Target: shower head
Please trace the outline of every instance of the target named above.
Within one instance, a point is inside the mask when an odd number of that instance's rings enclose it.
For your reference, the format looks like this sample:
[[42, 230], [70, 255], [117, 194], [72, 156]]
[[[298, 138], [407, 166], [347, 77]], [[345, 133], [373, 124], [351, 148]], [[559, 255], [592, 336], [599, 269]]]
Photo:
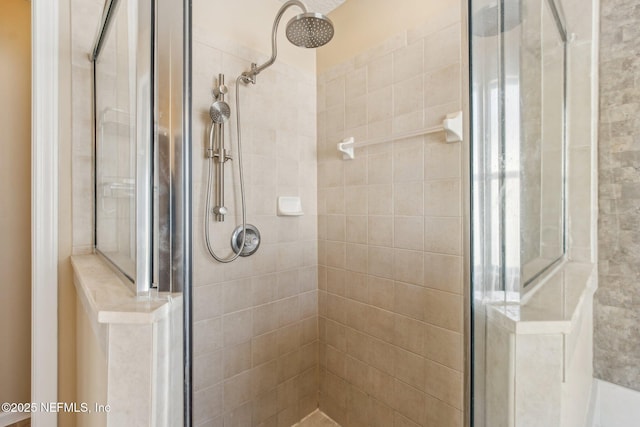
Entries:
[[222, 101], [216, 101], [212, 103], [209, 111], [211, 119], [215, 124], [222, 124], [226, 122], [230, 117], [230, 107], [226, 102]]
[[333, 38], [334, 32], [334, 27], [332, 21], [327, 17], [319, 13], [312, 12], [308, 12], [297, 15], [288, 22], [286, 29], [286, 36], [291, 43], [299, 47], [310, 48], [316, 48], [325, 45]]
[[277, 33], [278, 25], [284, 13], [289, 7], [296, 6], [301, 9], [303, 13], [298, 15], [291, 19], [287, 25], [286, 34], [290, 42], [299, 47], [312, 48], [316, 48], [324, 45], [330, 41], [334, 34], [334, 29], [333, 24], [329, 18], [319, 13], [309, 12], [304, 4], [299, 0], [288, 0], [279, 10], [274, 21], [271, 35], [272, 43], [272, 53], [271, 58], [259, 66], [255, 63], [251, 65], [251, 70], [243, 72], [239, 79], [246, 84], [250, 83], [255, 84], [257, 75], [275, 62], [277, 55]]

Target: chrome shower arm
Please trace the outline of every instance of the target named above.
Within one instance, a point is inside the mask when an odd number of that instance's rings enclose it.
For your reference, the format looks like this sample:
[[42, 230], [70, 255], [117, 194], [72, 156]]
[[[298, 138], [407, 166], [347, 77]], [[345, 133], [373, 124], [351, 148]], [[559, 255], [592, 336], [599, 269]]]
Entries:
[[292, 6], [298, 6], [304, 13], [308, 12], [306, 7], [300, 0], [289, 0], [279, 10], [275, 18], [272, 30], [272, 53], [271, 58], [261, 65], [252, 64], [250, 71], [243, 72], [241, 77], [244, 83], [255, 83], [255, 76], [256, 76], [265, 69], [272, 65], [275, 61], [277, 56], [277, 31], [279, 23], [285, 11]]

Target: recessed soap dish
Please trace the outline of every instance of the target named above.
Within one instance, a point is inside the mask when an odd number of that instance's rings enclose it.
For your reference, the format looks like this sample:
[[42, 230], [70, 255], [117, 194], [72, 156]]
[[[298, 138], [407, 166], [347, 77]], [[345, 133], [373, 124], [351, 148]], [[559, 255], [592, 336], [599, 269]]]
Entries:
[[302, 216], [303, 214], [300, 197], [294, 196], [279, 196], [277, 203], [277, 216]]

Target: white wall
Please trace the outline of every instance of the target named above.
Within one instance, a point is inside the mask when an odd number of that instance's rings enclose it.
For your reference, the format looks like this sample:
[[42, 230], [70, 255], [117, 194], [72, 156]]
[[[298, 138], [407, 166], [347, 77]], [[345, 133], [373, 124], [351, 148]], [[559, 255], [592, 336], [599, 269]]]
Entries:
[[31, 169], [31, 131], [31, 86], [30, 74], [31, 64], [30, 3], [23, 0], [2, 0], [0, 4], [0, 126], [2, 132], [0, 139], [0, 237], [0, 334], [0, 402], [30, 402], [30, 363], [31, 313], [30, 309], [31, 287], [30, 203], [31, 187], [30, 173]]

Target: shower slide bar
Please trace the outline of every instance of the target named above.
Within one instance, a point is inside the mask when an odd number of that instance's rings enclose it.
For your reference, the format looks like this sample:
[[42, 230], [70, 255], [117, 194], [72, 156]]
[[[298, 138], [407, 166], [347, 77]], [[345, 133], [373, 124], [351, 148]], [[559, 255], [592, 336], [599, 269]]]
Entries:
[[343, 153], [343, 160], [351, 160], [355, 158], [355, 148], [368, 146], [425, 135], [440, 132], [445, 132], [446, 142], [451, 143], [463, 141], [463, 114], [460, 110], [459, 112], [448, 114], [444, 120], [442, 125], [436, 126], [430, 128], [407, 132], [369, 140], [360, 142], [355, 142], [355, 137], [350, 137], [337, 144], [337, 148], [339, 152]]

